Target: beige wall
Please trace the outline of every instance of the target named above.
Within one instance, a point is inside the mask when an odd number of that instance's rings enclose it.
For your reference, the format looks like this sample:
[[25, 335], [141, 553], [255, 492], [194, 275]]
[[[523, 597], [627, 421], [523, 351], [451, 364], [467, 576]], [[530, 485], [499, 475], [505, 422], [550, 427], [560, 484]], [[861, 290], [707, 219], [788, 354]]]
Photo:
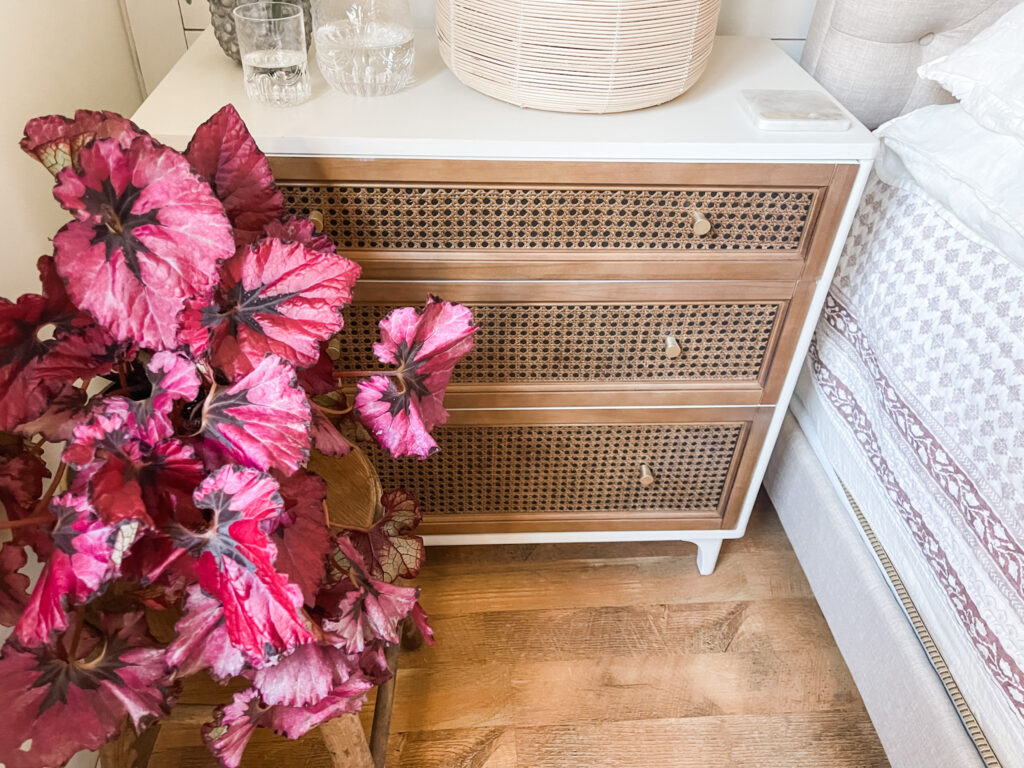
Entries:
[[28, 118], [52, 113], [71, 114], [75, 108], [104, 108], [131, 116], [142, 100], [118, 0], [31, 0], [6, 3], [0, 40], [6, 61], [16, 64], [5, 80], [0, 105], [0, 230], [5, 236], [0, 252], [0, 295], [11, 298], [38, 287], [34, 264], [39, 255], [50, 252], [49, 239], [69, 218], [52, 197], [52, 176], [17, 146]]

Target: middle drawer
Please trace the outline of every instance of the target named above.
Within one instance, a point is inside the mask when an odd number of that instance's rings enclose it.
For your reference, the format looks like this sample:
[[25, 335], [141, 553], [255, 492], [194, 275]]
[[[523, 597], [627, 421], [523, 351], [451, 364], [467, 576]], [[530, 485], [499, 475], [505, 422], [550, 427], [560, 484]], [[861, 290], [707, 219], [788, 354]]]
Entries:
[[544, 281], [409, 283], [365, 280], [358, 285], [354, 304], [345, 310], [344, 355], [337, 363], [341, 369], [365, 370], [375, 366], [371, 344], [379, 338], [378, 322], [397, 306], [422, 304], [430, 293], [470, 306], [479, 327], [474, 351], [456, 367], [449, 392], [456, 399], [470, 392], [514, 393], [517, 404], [531, 392], [548, 398], [560, 390], [589, 393], [598, 390], [616, 392], [614, 402], [624, 404], [623, 397], [649, 405], [653, 391], [664, 390], [663, 403], [752, 404], [759, 402], [789, 309], [792, 285], [775, 283], [698, 282], [688, 281], [630, 282], [589, 281], [552, 283]]

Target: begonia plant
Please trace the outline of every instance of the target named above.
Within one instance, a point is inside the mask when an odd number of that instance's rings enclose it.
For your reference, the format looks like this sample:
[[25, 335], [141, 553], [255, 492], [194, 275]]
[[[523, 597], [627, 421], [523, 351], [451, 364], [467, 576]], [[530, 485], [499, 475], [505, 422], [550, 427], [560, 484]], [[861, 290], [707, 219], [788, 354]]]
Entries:
[[[374, 353], [386, 369], [334, 374], [326, 347], [338, 334], [360, 270], [307, 220], [287, 215], [269, 165], [235, 110], [228, 105], [199, 127], [184, 153], [166, 146], [120, 115], [88, 111], [31, 120], [21, 145], [55, 176], [54, 196], [71, 218], [53, 238], [53, 253], [37, 260], [42, 290], [13, 301], [0, 299], [0, 488], [10, 539], [0, 547], [0, 623], [14, 627], [0, 654], [0, 763], [7, 768], [59, 767], [80, 749], [96, 749], [128, 727], [140, 732], [170, 712], [184, 677], [204, 671], [220, 682], [244, 677], [250, 685], [212, 713], [202, 737], [224, 766], [237, 766], [252, 730], [265, 726], [294, 739], [327, 720], [359, 709], [367, 691], [390, 677], [384, 648], [400, 640], [400, 624], [407, 618], [432, 638], [416, 589], [397, 582], [417, 576], [424, 558], [423, 542], [413, 532], [422, 517], [417, 501], [401, 489], [380, 498], [377, 523], [366, 530], [333, 525], [326, 505], [327, 483], [306, 466], [311, 450], [338, 457], [352, 449], [344, 421], [358, 422], [391, 455], [425, 458], [438, 449], [429, 431], [446, 420], [442, 397], [455, 363], [472, 349], [474, 326], [468, 309], [430, 296], [423, 311], [402, 307], [383, 320]], [[152, 629], [154, 614], [177, 615], [174, 638], [161, 641]], [[54, 443], [60, 465], [51, 473], [42, 455]], [[42, 567], [33, 587], [26, 571], [33, 555]], [[350, 389], [339, 387], [335, 377], [349, 376]]]

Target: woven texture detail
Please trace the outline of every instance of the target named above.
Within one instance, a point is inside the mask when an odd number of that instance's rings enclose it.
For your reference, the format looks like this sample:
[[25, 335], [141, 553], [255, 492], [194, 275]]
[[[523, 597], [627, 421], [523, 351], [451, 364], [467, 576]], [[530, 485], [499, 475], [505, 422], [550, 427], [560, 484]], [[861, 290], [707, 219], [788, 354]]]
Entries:
[[[723, 380], [756, 381], [761, 373], [780, 306], [774, 303], [737, 304], [551, 305], [469, 305], [481, 330], [475, 335], [475, 351], [456, 367], [451, 381], [458, 383], [487, 383], [565, 381]], [[379, 340], [378, 322], [394, 307], [374, 304], [356, 304], [346, 308], [342, 349], [346, 355], [336, 362], [341, 369], [366, 370], [380, 366], [372, 354], [372, 343]], [[667, 336], [676, 338], [682, 354], [673, 360], [665, 355]]]
[[[726, 484], [743, 425], [732, 423], [688, 425], [449, 426], [436, 429], [434, 435], [442, 451], [427, 461], [396, 460], [375, 449], [372, 456], [384, 488], [404, 487], [421, 501], [427, 515], [538, 513], [557, 513], [569, 516], [598, 512], [717, 512], [727, 489]], [[657, 482], [646, 488], [639, 483], [640, 463], [647, 463]]]
[[[303, 216], [316, 209], [324, 214], [324, 231], [344, 250], [646, 250], [799, 250], [814, 198], [811, 190], [577, 189], [347, 186], [298, 184], [281, 186], [288, 208]], [[713, 227], [703, 238], [692, 233], [692, 211], [704, 213]]]

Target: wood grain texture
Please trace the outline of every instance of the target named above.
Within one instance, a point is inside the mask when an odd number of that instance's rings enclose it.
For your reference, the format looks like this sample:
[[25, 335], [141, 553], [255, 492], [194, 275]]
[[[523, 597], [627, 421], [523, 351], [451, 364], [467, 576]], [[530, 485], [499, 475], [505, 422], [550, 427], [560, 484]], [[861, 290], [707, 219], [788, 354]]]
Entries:
[[[419, 585], [439, 642], [400, 656], [387, 768], [638, 768], [884, 768], [888, 763], [851, 679], [772, 508], [762, 494], [745, 538], [726, 542], [716, 571], [706, 578], [696, 575], [694, 545], [677, 542], [431, 548]], [[228, 691], [198, 680], [181, 695], [186, 703], [160, 733], [151, 766], [214, 766], [198, 740], [198, 724], [209, 716], [209, 706], [196, 706], [197, 699], [222, 700]], [[322, 737], [316, 732], [295, 744], [260, 731], [246, 755], [245, 766], [330, 766]], [[374, 713], [372, 695], [361, 717], [365, 729]]]

